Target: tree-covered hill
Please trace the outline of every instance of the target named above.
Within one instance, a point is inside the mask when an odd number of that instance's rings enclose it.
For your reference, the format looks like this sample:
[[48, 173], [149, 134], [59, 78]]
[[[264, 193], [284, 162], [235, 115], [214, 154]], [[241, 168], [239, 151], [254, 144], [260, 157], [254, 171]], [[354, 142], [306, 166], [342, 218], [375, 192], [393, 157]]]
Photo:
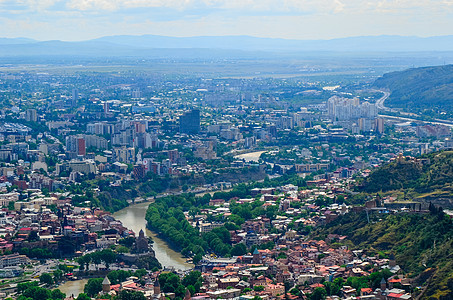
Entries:
[[390, 98], [384, 103], [388, 106], [399, 107], [412, 112], [415, 107], [420, 109], [429, 108], [444, 109], [448, 111], [453, 111], [453, 65], [440, 66], [417, 68], [401, 71], [388, 73], [377, 79], [374, 84], [375, 87], [389, 89], [391, 92]]
[[381, 192], [385, 192], [395, 190], [399, 190], [407, 192], [413, 192], [422, 195], [428, 195], [432, 196], [435, 194], [449, 198], [453, 198], [453, 151], [444, 151], [429, 154], [416, 159], [403, 157], [395, 160], [375, 170], [366, 178], [360, 183], [359, 190], [370, 193]]
[[379, 214], [371, 215], [369, 224], [365, 213], [358, 214], [350, 213], [335, 220], [324, 229], [320, 229], [316, 234], [325, 235], [330, 233], [347, 235], [347, 241], [343, 242], [357, 249], [362, 249], [369, 255], [378, 255], [388, 257], [393, 254], [398, 265], [414, 279], [414, 287], [424, 284], [428, 285], [422, 299], [453, 299], [453, 254], [451, 250], [453, 246], [453, 224], [451, 219], [441, 211], [432, 206], [429, 214], [403, 214], [391, 215]]

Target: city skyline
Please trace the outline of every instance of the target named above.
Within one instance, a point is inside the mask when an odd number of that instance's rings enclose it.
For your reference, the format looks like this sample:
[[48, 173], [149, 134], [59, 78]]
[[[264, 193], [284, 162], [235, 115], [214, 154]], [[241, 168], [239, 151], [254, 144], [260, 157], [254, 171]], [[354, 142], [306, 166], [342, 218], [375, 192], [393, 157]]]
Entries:
[[261, 37], [296, 39], [328, 39], [357, 36], [393, 35], [428, 37], [453, 34], [453, 2], [449, 0], [431, 1], [381, 1], [365, 3], [357, 0], [301, 1], [292, 0], [278, 1], [264, 1], [182, 0], [163, 1], [155, 0], [117, 0], [113, 1], [97, 0], [76, 1], [72, 0], [20, 1], [0, 0], [0, 25], [3, 29], [1, 37], [25, 37], [40, 40], [51, 40], [78, 41], [113, 35], [138, 35], [149, 34], [180, 37], [201, 36], [247, 35]]

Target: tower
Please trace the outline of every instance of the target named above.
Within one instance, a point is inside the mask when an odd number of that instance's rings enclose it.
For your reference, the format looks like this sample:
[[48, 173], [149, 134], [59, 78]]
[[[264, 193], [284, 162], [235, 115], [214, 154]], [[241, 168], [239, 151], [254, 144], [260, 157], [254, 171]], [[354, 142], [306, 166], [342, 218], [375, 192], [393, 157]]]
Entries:
[[387, 290], [386, 289], [386, 282], [384, 278], [382, 278], [380, 284], [380, 289], [383, 291]]
[[154, 295], [159, 295], [161, 293], [159, 280], [157, 278], [154, 283]]
[[259, 252], [257, 248], [255, 248], [255, 249], [252, 255], [253, 255], [252, 261], [253, 259], [253, 264], [259, 264], [260, 262], [260, 256]]
[[102, 291], [105, 293], [109, 293], [111, 288], [111, 283], [107, 276], [106, 276], [103, 281], [102, 284]]

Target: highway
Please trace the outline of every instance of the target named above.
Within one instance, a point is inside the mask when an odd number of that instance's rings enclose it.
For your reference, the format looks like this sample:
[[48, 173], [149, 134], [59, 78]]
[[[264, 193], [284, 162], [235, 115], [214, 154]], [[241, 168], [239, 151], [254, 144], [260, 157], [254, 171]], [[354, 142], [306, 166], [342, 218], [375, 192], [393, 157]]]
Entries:
[[401, 117], [385, 115], [380, 114], [379, 117], [387, 119], [399, 120], [401, 121], [420, 122], [428, 124], [439, 125], [449, 126], [447, 127], [453, 128], [453, 124], [448, 122], [448, 121], [443, 122], [439, 120], [437, 121], [427, 121], [419, 120], [411, 118]]
[[390, 96], [390, 92], [388, 92], [381, 90], [374, 90], [372, 91], [379, 92], [383, 93], [383, 96], [376, 101], [376, 105], [378, 109], [383, 110], [391, 110], [383, 105], [386, 99]]

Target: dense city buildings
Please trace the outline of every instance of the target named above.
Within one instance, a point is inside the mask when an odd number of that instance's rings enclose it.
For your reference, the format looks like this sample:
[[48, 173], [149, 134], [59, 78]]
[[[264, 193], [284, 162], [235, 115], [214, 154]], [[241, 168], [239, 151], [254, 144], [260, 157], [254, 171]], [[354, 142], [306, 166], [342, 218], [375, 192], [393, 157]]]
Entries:
[[[364, 182], [387, 163], [400, 165], [415, 174], [434, 164], [437, 169], [447, 170], [438, 165], [441, 155], [416, 158], [452, 148], [451, 126], [414, 118], [410, 120], [377, 108], [387, 93], [371, 89], [364, 83], [354, 87], [304, 79], [168, 78], [163, 75], [94, 73], [87, 75], [82, 83], [79, 76], [24, 72], [15, 74], [0, 73], [0, 94], [4, 102], [0, 115], [0, 277], [12, 282], [0, 286], [0, 298], [10, 296], [19, 299], [16, 281], [39, 282], [42, 287], [53, 288], [67, 280], [89, 278], [86, 289], [93, 298], [110, 298], [136, 292], [148, 299], [233, 299], [237, 300], [296, 299], [414, 299], [414, 280], [410, 266], [396, 263], [393, 251], [375, 251], [353, 244], [350, 233], [322, 231], [344, 218], [362, 215], [371, 225], [393, 217], [431, 216], [433, 207], [411, 201], [410, 197], [432, 195], [442, 189], [417, 191], [387, 193], [378, 184], [369, 192], [363, 192]], [[147, 231], [128, 228], [112, 214], [144, 202], [149, 203], [140, 208], [149, 228], [191, 263], [191, 270], [182, 270], [160, 265]], [[401, 183], [386, 175], [378, 180], [393, 185]], [[26, 90], [21, 90], [22, 81], [29, 84]], [[52, 283], [44, 283], [50, 273]]]

